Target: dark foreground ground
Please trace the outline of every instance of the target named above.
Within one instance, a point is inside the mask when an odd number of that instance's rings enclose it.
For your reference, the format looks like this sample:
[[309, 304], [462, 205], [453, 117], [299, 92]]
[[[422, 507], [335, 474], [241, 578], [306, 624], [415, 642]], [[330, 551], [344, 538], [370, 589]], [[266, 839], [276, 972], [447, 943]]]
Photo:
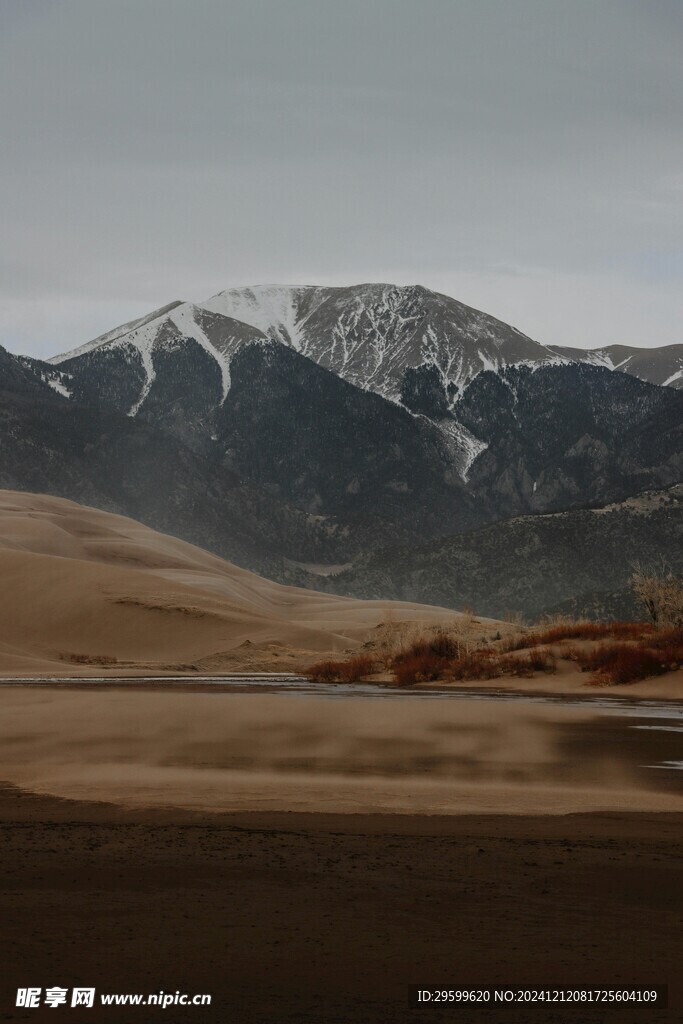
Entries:
[[[0, 1021], [183, 1022], [269, 1022], [398, 1024], [415, 1021], [653, 1022], [683, 1019], [683, 985], [676, 980], [683, 962], [683, 873], [681, 866], [682, 818], [676, 815], [595, 815], [556, 817], [458, 817], [452, 818], [261, 814], [202, 818], [180, 812], [136, 812], [24, 795], [8, 787], [0, 792]], [[408, 1009], [407, 986], [412, 983], [458, 989], [484, 987], [646, 988], [669, 982], [669, 1010], [624, 1006], [496, 1006]], [[95, 986], [99, 992], [212, 994], [211, 1008], [16, 1008], [16, 988], [30, 986]]]

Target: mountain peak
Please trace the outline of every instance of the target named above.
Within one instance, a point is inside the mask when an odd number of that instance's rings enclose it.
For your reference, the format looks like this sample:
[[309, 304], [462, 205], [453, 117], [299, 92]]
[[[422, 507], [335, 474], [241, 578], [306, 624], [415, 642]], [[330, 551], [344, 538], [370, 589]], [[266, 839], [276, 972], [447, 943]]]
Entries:
[[269, 337], [290, 346], [358, 386], [376, 391], [392, 401], [399, 401], [405, 371], [426, 364], [436, 364], [452, 394], [458, 393], [481, 369], [494, 369], [523, 360], [557, 363], [563, 358], [498, 319], [418, 284], [364, 283], [345, 287], [289, 286], [262, 286], [226, 289], [202, 303], [202, 307], [249, 323]]

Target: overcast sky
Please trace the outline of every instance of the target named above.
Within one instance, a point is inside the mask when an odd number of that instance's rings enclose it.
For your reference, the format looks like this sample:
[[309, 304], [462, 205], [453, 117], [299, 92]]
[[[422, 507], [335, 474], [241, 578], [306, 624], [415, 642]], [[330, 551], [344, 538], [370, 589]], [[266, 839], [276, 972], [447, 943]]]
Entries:
[[0, 343], [15, 351], [49, 355], [72, 347], [128, 319], [177, 298], [198, 301], [228, 286], [259, 283], [349, 284], [367, 280], [425, 284], [496, 315], [543, 342], [592, 347], [609, 343], [656, 345], [683, 341], [683, 3], [679, 0], [162, 0], [0, 0]]

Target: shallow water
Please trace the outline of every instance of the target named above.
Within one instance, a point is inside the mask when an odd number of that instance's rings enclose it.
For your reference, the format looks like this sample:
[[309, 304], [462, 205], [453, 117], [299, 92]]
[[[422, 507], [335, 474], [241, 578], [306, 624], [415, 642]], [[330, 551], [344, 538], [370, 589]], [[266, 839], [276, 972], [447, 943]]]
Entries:
[[588, 707], [608, 712], [642, 717], [679, 719], [683, 727], [683, 702], [590, 695], [582, 696], [504, 690], [493, 687], [463, 688], [431, 686], [411, 689], [378, 683], [314, 683], [303, 676], [287, 673], [245, 673], [218, 677], [214, 676], [66, 677], [19, 677], [0, 679], [0, 686], [14, 686], [88, 688], [176, 689], [206, 691], [214, 690], [224, 694], [253, 692], [332, 699], [350, 699], [354, 698], [400, 700], [467, 700], [543, 704], [572, 707]]
[[[262, 760], [268, 762], [268, 745], [277, 731], [288, 730], [288, 743], [295, 752], [290, 761], [316, 770], [328, 762], [309, 750], [296, 731], [297, 721], [326, 721], [325, 729], [337, 745], [345, 739], [345, 726], [361, 703], [368, 707], [368, 720], [378, 720], [378, 709], [370, 714], [370, 707], [379, 701], [391, 702], [391, 718], [407, 723], [380, 741], [398, 749], [412, 740], [413, 715], [404, 715], [401, 709], [430, 707], [431, 737], [419, 754], [429, 775], [444, 756], [439, 730], [465, 734], [477, 724], [495, 719], [503, 736], [512, 733], [522, 718], [531, 722], [538, 733], [538, 722], [550, 715], [557, 762], [552, 772], [557, 779], [594, 774], [596, 778], [626, 774], [640, 786], [683, 794], [683, 702], [635, 699], [593, 694], [584, 696], [515, 692], [490, 688], [476, 690], [437, 687], [403, 690], [380, 684], [318, 684], [296, 675], [255, 673], [220, 677], [158, 677], [1, 680], [0, 686], [43, 694], [47, 700], [56, 699], [55, 712], [60, 707], [59, 695], [89, 694], [95, 702], [92, 713], [106, 692], [112, 700], [119, 693], [118, 710], [127, 708], [134, 723], [139, 699], [155, 697], [170, 711], [165, 699], [187, 701], [185, 714], [194, 715], [194, 710], [209, 697], [209, 707], [229, 702], [215, 717], [230, 720], [237, 697], [246, 733], [257, 738]], [[189, 761], [207, 767], [227, 768], [231, 758], [215, 760], [215, 741], [193, 743]], [[478, 751], [457, 758], [457, 775], [485, 775], [490, 769], [489, 754]], [[306, 707], [284, 712], [289, 702], [273, 704], [276, 719], [259, 725], [261, 702], [250, 698], [297, 697]], [[332, 701], [344, 706], [350, 714], [312, 714], [311, 709]], [[393, 760], [372, 757], [367, 769], [385, 771]], [[231, 732], [223, 737], [230, 750], [242, 749], [242, 741]], [[263, 745], [259, 732], [270, 730], [271, 740]], [[244, 764], [249, 755], [242, 751], [234, 764]], [[358, 744], [355, 724], [347, 733]], [[443, 704], [443, 717], [435, 706], [435, 701]], [[333, 736], [337, 721], [340, 736]], [[90, 731], [85, 722], [84, 735]]]

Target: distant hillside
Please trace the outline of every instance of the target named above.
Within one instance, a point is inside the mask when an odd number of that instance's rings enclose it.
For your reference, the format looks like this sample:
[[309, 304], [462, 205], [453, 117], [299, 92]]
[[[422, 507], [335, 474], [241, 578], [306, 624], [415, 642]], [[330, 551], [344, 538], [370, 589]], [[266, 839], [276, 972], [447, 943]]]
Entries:
[[[337, 576], [316, 581], [318, 586], [357, 596], [372, 597], [380, 594], [399, 599], [439, 603], [456, 609], [471, 605], [479, 613], [502, 619], [508, 611], [520, 611], [531, 621], [543, 612], [564, 611], [599, 618], [605, 616], [642, 617], [642, 610], [629, 592], [628, 581], [635, 564], [658, 564], [664, 557], [674, 571], [683, 572], [683, 484], [668, 489], [644, 493], [620, 503], [594, 509], [512, 518], [464, 535], [454, 536], [420, 547], [385, 547]], [[300, 572], [292, 572], [291, 579], [304, 582]], [[309, 586], [315, 577], [307, 576]]]

